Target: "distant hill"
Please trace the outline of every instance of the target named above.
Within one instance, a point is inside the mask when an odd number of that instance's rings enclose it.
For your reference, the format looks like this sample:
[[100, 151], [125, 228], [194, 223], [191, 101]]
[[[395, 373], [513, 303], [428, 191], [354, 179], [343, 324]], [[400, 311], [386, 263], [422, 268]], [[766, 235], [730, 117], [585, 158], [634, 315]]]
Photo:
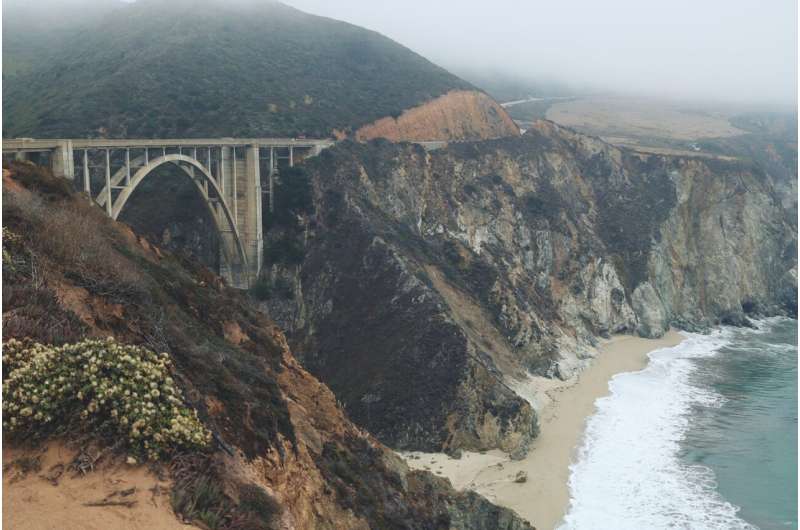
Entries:
[[567, 84], [559, 81], [547, 79], [537, 79], [533, 76], [523, 75], [502, 70], [493, 70], [478, 67], [460, 68], [452, 68], [453, 72], [476, 86], [480, 89], [485, 91], [499, 102], [505, 102], [525, 99], [531, 97], [559, 97], [572, 96], [576, 94], [575, 89]]
[[3, 133], [6, 137], [33, 136], [38, 137], [91, 136], [168, 137], [300, 135], [329, 136], [334, 129], [352, 131], [385, 116], [399, 116], [404, 109], [412, 108], [453, 90], [474, 89], [469, 83], [382, 35], [346, 23], [311, 15], [276, 2], [169, 1], [143, 0], [130, 4], [102, 4], [100, 11], [80, 17], [72, 11], [69, 24], [55, 25], [52, 33], [34, 17], [24, 17], [11, 10], [4, 12]]

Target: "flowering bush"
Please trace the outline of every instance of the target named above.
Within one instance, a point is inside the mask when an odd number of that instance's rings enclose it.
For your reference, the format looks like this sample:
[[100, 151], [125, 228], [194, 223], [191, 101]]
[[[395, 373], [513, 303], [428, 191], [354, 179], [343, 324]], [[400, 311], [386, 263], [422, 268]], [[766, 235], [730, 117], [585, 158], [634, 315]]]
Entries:
[[209, 444], [211, 435], [197, 418], [197, 413], [182, 404], [181, 393], [170, 376], [171, 364], [167, 353], [157, 354], [141, 347], [120, 344], [110, 338], [105, 340], [87, 340], [57, 347], [35, 343], [25, 343], [12, 339], [5, 343], [2, 354], [5, 379], [3, 386], [3, 427], [12, 435], [43, 435], [76, 421], [88, 430], [125, 436], [132, 454], [153, 460], [179, 449], [201, 449]]
[[16, 265], [16, 260], [10, 249], [11, 246], [21, 244], [22, 240], [21, 236], [13, 232], [6, 227], [2, 227], [2, 266], [9, 267], [13, 273]]

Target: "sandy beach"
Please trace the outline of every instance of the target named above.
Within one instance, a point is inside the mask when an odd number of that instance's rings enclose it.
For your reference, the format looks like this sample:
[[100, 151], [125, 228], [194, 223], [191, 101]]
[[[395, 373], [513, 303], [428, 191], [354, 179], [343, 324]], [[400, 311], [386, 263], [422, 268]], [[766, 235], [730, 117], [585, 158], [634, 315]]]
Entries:
[[[529, 520], [539, 530], [551, 530], [560, 523], [569, 505], [569, 466], [581, 440], [586, 420], [593, 413], [595, 400], [608, 394], [608, 383], [615, 374], [640, 370], [646, 366], [648, 353], [656, 349], [677, 345], [684, 339], [678, 332], [670, 331], [660, 339], [647, 339], [626, 335], [616, 336], [602, 343], [590, 365], [577, 376], [567, 381], [555, 381], [542, 378], [533, 378], [524, 386], [536, 389], [535, 395], [527, 395], [540, 413], [541, 432], [525, 459], [513, 461], [504, 453], [497, 451], [482, 453], [464, 453], [460, 459], [453, 459], [443, 454], [419, 453], [404, 453], [411, 467], [430, 470], [438, 475], [448, 477], [457, 489], [468, 488], [479, 492], [496, 503], [510, 508]], [[528, 479], [521, 483], [514, 480], [523, 471]]]

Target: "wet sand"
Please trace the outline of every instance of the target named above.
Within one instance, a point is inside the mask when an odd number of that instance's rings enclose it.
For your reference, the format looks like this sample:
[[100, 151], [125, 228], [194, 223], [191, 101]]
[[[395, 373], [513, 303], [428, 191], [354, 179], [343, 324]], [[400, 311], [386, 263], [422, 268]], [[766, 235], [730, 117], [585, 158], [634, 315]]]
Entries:
[[[541, 432], [524, 459], [512, 462], [504, 452], [464, 453], [461, 459], [454, 459], [440, 453], [404, 453], [411, 467], [429, 470], [441, 476], [448, 477], [457, 489], [468, 488], [479, 492], [497, 504], [511, 508], [528, 520], [539, 530], [549, 530], [558, 526], [567, 510], [569, 503], [568, 482], [571, 462], [581, 440], [587, 418], [594, 412], [596, 399], [608, 395], [608, 382], [615, 374], [640, 370], [646, 366], [649, 352], [660, 348], [674, 346], [683, 341], [683, 336], [672, 330], [660, 339], [647, 339], [626, 335], [616, 336], [602, 343], [596, 356], [588, 367], [575, 377], [567, 381], [555, 381], [542, 378], [532, 378], [524, 386], [536, 389], [532, 398], [540, 415]], [[525, 482], [515, 482], [519, 472], [528, 475]]]

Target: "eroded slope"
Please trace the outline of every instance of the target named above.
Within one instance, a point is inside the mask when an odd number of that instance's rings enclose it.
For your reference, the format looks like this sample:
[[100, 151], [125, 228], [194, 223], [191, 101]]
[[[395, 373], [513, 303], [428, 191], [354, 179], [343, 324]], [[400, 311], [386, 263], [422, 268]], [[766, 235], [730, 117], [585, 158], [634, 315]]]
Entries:
[[216, 445], [212, 452], [176, 455], [172, 463], [174, 481], [171, 504], [182, 516], [215, 528], [294, 528], [298, 529], [387, 528], [442, 529], [531, 528], [509, 511], [495, 507], [476, 494], [454, 492], [447, 482], [427, 473], [411, 472], [395, 455], [345, 417], [330, 391], [296, 363], [280, 330], [238, 293], [227, 288], [205, 269], [155, 248], [119, 223], [109, 220], [99, 208], [67, 190], [66, 183], [27, 163], [14, 163], [4, 176], [3, 195], [4, 244], [3, 249], [3, 338], [28, 338], [47, 343], [74, 342], [82, 338], [113, 336], [118, 340], [168, 352], [175, 366], [174, 378], [215, 438]]
[[[327, 151], [307, 169], [313, 188], [313, 208], [300, 216], [302, 228], [290, 246], [282, 230], [270, 231], [268, 284], [282, 284], [293, 300], [274, 296], [269, 300], [304, 364], [330, 386], [352, 417], [388, 444], [405, 449], [444, 450], [500, 448], [520, 454], [536, 434], [536, 416], [527, 402], [509, 389], [529, 373], [568, 378], [592, 355], [596, 337], [624, 331], [659, 337], [670, 324], [697, 330], [718, 322], [746, 323], [745, 313], [770, 314], [796, 311], [796, 226], [761, 168], [739, 162], [642, 154], [620, 149], [548, 122], [540, 122], [522, 137], [457, 144], [430, 153], [417, 146], [375, 142], [365, 145], [346, 143]], [[291, 265], [280, 253], [293, 248]]]
[[360, 128], [355, 133], [355, 138], [362, 141], [378, 138], [382, 138], [394, 141], [424, 141], [477, 140], [519, 135], [519, 128], [499, 104], [483, 92], [462, 90], [449, 92], [433, 100], [407, 110], [396, 117], [388, 116]]

